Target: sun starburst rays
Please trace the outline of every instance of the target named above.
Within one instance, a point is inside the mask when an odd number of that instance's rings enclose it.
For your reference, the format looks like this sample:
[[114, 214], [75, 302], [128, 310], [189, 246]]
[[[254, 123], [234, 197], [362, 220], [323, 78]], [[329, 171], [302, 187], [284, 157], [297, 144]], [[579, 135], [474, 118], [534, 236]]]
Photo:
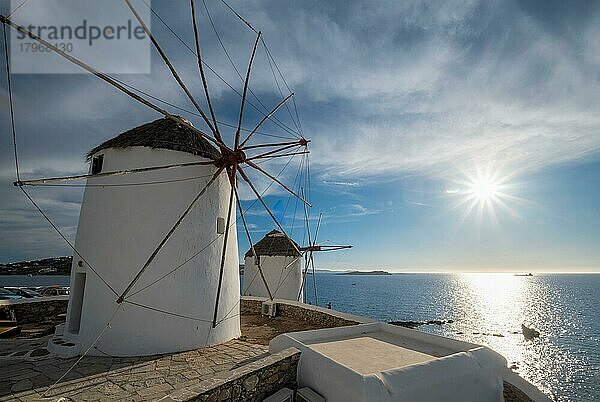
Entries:
[[482, 226], [484, 220], [489, 221], [495, 229], [500, 227], [500, 211], [512, 217], [519, 217], [518, 212], [510, 205], [521, 199], [511, 194], [516, 184], [509, 182], [515, 175], [502, 173], [501, 169], [489, 165], [484, 168], [477, 168], [470, 173], [461, 170], [461, 178], [452, 181], [452, 186], [446, 190], [446, 195], [456, 200], [448, 210], [460, 210], [457, 232], [469, 218], [474, 219], [478, 227]]

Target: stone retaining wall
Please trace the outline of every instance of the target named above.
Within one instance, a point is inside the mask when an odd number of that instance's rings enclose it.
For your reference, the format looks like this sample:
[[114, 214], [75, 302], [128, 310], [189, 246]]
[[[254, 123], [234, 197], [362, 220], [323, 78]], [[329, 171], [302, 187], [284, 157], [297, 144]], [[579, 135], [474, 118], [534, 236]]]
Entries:
[[[18, 325], [45, 321], [49, 319], [53, 319], [60, 314], [67, 314], [68, 296], [56, 296], [58, 297], [36, 298], [23, 300], [5, 301], [0, 305], [0, 310], [8, 310], [12, 310], [16, 317]], [[0, 315], [4, 317], [4, 311], [2, 311]]]
[[[374, 321], [337, 312], [333, 310], [329, 310], [319, 307], [283, 300], [276, 300], [278, 307], [278, 314], [284, 316], [294, 319], [308, 322], [324, 327], [331, 327], [352, 325]], [[68, 300], [68, 296], [60, 296], [56, 297], [39, 298], [13, 301], [3, 301], [0, 304], [0, 310], [8, 309], [14, 311], [18, 324], [41, 322], [54, 317], [60, 314], [65, 314], [67, 310]], [[263, 299], [259, 298], [252, 298], [242, 297], [240, 305], [240, 310], [241, 314], [260, 314]]]
[[238, 368], [229, 371], [226, 377], [207, 380], [202, 382], [197, 385], [180, 390], [170, 394], [167, 400], [180, 401], [227, 401], [231, 400], [260, 401], [285, 387], [296, 389], [297, 366], [301, 351], [295, 348], [289, 348], [277, 353], [266, 357]]
[[261, 313], [262, 300], [257, 298], [255, 299], [241, 298], [240, 303], [240, 315], [259, 314]]
[[278, 312], [280, 315], [289, 317], [296, 320], [301, 320], [309, 322], [313, 324], [325, 327], [335, 327], [353, 325], [359, 324], [359, 322], [346, 319], [345, 318], [337, 317], [332, 314], [295, 305], [279, 303], [278, 306]]
[[[290, 318], [296, 320], [305, 321], [321, 327], [335, 327], [352, 325], [375, 322], [372, 320], [319, 307], [296, 302], [292, 301], [275, 299], [277, 306], [278, 315]], [[241, 314], [260, 314], [262, 303], [268, 299], [246, 297], [242, 297], [240, 304], [240, 310]]]

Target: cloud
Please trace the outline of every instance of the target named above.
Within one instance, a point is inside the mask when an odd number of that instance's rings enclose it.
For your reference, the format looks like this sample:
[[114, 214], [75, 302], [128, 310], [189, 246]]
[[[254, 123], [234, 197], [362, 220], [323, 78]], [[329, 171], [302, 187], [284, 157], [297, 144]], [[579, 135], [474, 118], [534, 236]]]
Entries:
[[598, 60], [593, 56], [597, 41], [593, 39], [600, 14], [597, 7], [591, 7], [584, 21], [574, 20], [566, 27], [548, 23], [550, 10], [523, 10], [518, 4], [509, 2], [451, 2], [442, 7], [428, 2], [380, 2], [368, 5], [349, 1], [343, 11], [333, 5], [316, 14], [309, 4], [294, 13], [294, 22], [286, 15], [281, 16], [290, 28], [279, 37], [292, 43], [283, 45], [283, 64], [295, 73], [293, 83], [309, 110], [308, 132], [313, 139], [313, 158], [328, 178], [367, 177], [404, 172], [438, 175], [460, 163], [476, 164], [497, 161], [522, 170], [534, 170], [596, 154], [600, 148], [600, 102], [596, 95], [600, 81]]
[[373, 213], [377, 213], [377, 211], [371, 211], [359, 204], [352, 204], [348, 206], [350, 210], [350, 215], [355, 216], [361, 216], [368, 215]]
[[357, 182], [345, 181], [346, 182], [340, 181], [331, 181], [323, 180], [322, 183], [328, 185], [340, 186], [345, 187], [355, 187], [359, 186], [359, 183]]
[[[287, 4], [245, 3], [235, 6], [261, 31], [297, 96], [307, 135], [313, 139], [313, 162], [331, 179], [353, 176], [372, 176], [402, 172], [437, 174], [460, 160], [475, 163], [500, 160], [529, 170], [579, 159], [599, 151], [600, 101], [596, 95], [599, 84], [595, 17], [573, 22], [562, 32], [560, 24], [547, 25], [549, 10], [527, 10], [512, 2], [444, 2], [380, 2], [368, 4], [354, 1], [324, 5], [309, 1], [295, 6], [292, 14]], [[83, 150], [110, 135], [112, 126], [122, 130], [152, 115], [138, 105], [126, 117], [122, 112], [134, 103], [98, 81], [77, 78], [68, 86], [66, 79], [58, 89], [43, 81], [54, 101], [52, 110], [62, 112], [49, 122], [57, 123], [65, 118], [78, 121], [81, 128], [92, 129], [84, 141], [77, 137], [73, 147]], [[222, 4], [207, 3], [221, 40], [242, 76], [245, 70], [254, 37]], [[135, 86], [188, 109], [194, 109], [155, 54], [152, 75], [123, 77]], [[202, 94], [193, 55], [155, 19], [153, 29], [181, 74], [196, 94]], [[203, 30], [205, 59], [240, 92], [241, 82], [210, 26], [204, 23]], [[266, 108], [274, 103], [278, 92], [263, 50], [260, 46], [252, 73], [251, 87], [264, 101]], [[222, 119], [234, 122], [240, 102], [226, 85], [213, 76], [209, 83]], [[154, 8], [191, 48], [193, 43], [186, 7], [167, 8], [157, 3]], [[45, 96], [34, 108], [48, 110]], [[278, 115], [292, 126], [283, 108]], [[247, 125], [257, 118], [248, 110]], [[105, 130], [89, 123], [91, 115]], [[587, 11], [598, 18], [597, 6]], [[280, 129], [270, 124], [265, 129]]]
[[[261, 0], [233, 5], [262, 33], [296, 97], [305, 135], [311, 139], [312, 172], [323, 186], [348, 191], [404, 175], [447, 177], [470, 166], [493, 162], [510, 170], [529, 171], [598, 156], [600, 149], [600, 44], [600, 3], [581, 4], [545, 1], [544, 7], [509, 1], [418, 1], [268, 2]], [[85, 172], [84, 153], [93, 146], [129, 128], [160, 117], [94, 77], [79, 75], [60, 76], [26, 75], [13, 77], [21, 171], [27, 178]], [[14, 190], [11, 142], [7, 108], [1, 108], [0, 179], [4, 233], [11, 233], [12, 249], [23, 249], [28, 241], [31, 215], [22, 208], [23, 200]], [[218, 2], [206, 2], [221, 39], [238, 71], [244, 75], [255, 35]], [[194, 109], [154, 51], [151, 75], [118, 75], [121, 80], [190, 111]], [[179, 72], [199, 100], [205, 106], [195, 58], [157, 19], [153, 19], [153, 30]], [[221, 47], [203, 10], [201, 27], [204, 59], [240, 93], [243, 84]], [[269, 110], [281, 98], [263, 48], [259, 47], [249, 86]], [[209, 71], [209, 85], [220, 120], [235, 124], [239, 111], [239, 97]], [[76, 226], [76, 194], [49, 191], [36, 193], [67, 229]], [[192, 30], [187, 7], [155, 2], [154, 8], [192, 49]], [[338, 211], [343, 216], [377, 213], [360, 204]], [[250, 105], [245, 111], [244, 126], [251, 127], [261, 118]], [[288, 126], [294, 127], [289, 111], [284, 107], [275, 115]], [[288, 135], [277, 124], [267, 123], [260, 129], [269, 133]], [[206, 128], [199, 117], [162, 105], [192, 120], [197, 127]], [[7, 105], [6, 82], [1, 80], [0, 104]], [[254, 174], [260, 192], [268, 186], [269, 180]], [[294, 167], [280, 177], [287, 183], [294, 182]], [[287, 195], [277, 184], [267, 190], [274, 196]], [[244, 185], [240, 190], [244, 201], [254, 197]], [[277, 173], [282, 161], [276, 161], [267, 170]], [[229, 142], [234, 130], [222, 127]], [[31, 230], [41, 231], [44, 223], [39, 221]], [[252, 93], [248, 99], [263, 109]], [[0, 75], [5, 78], [5, 66], [0, 66]], [[283, 92], [288, 91], [283, 82], [278, 82]], [[267, 138], [255, 136], [255, 142]]]

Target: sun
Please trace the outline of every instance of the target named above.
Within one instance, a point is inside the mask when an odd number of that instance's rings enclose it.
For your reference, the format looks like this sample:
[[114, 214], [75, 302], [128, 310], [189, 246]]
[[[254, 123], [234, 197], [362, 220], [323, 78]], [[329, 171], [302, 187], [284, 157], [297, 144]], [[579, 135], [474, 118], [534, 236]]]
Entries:
[[509, 206], [510, 201], [517, 201], [518, 197], [510, 194], [511, 190], [515, 185], [509, 181], [515, 176], [510, 174], [502, 174], [501, 169], [495, 168], [491, 165], [475, 168], [469, 173], [461, 171], [461, 178], [452, 181], [452, 187], [446, 190], [446, 195], [455, 198], [456, 202], [450, 209], [462, 209], [462, 214], [459, 225], [460, 227], [469, 216], [475, 215], [480, 224], [485, 215], [492, 221], [497, 224], [498, 222], [498, 211], [502, 210], [512, 216], [518, 216], [515, 210]]
[[474, 181], [468, 185], [467, 192], [471, 194], [478, 202], [487, 202], [496, 199], [501, 193], [501, 187], [500, 183], [491, 178], [479, 178]]

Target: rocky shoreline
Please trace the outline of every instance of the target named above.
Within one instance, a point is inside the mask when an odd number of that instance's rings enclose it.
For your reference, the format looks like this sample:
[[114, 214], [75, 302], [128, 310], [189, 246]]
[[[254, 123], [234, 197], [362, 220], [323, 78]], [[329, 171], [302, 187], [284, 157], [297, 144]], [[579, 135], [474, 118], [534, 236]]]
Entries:
[[[415, 329], [422, 326], [429, 325], [436, 325], [440, 326], [446, 324], [450, 324], [454, 323], [454, 320], [451, 319], [447, 320], [438, 320], [416, 321], [390, 321], [389, 324], [403, 327], [411, 329]], [[510, 331], [510, 335], [522, 334], [525, 340], [529, 340], [530, 341], [540, 336], [540, 332], [534, 329], [521, 324], [521, 331]], [[494, 332], [483, 332], [473, 331], [473, 335], [491, 336], [498, 337], [505, 337], [505, 334]], [[460, 331], [455, 333], [458, 335], [464, 335], [464, 332]]]

